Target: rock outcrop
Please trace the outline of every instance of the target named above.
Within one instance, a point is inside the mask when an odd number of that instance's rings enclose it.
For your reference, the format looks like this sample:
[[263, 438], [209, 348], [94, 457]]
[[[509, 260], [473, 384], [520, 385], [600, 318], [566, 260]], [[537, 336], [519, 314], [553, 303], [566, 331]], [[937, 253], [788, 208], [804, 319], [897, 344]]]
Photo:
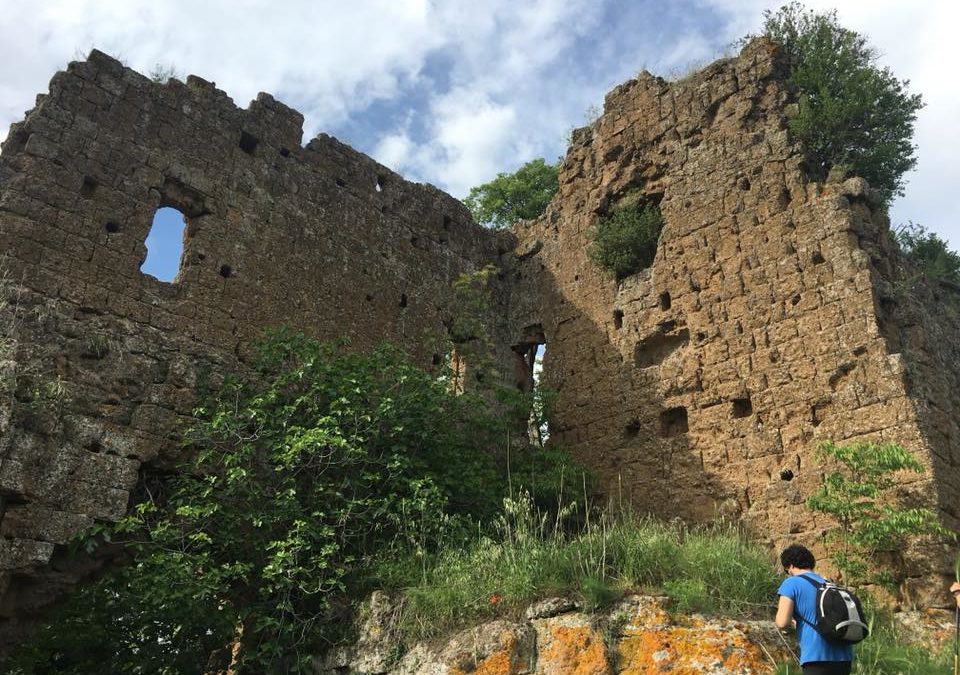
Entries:
[[[681, 675], [749, 675], [771, 672], [777, 663], [789, 661], [796, 648], [792, 638], [779, 634], [770, 621], [739, 621], [710, 618], [698, 615], [672, 617], [665, 609], [663, 597], [627, 596], [609, 611], [598, 614], [584, 614], [567, 601], [552, 599], [528, 607], [525, 621], [494, 620], [463, 631], [438, 643], [413, 645], [405, 654], [397, 651], [396, 635], [385, 622], [365, 622], [356, 649], [341, 649], [316, 662], [319, 675], [544, 675], [636, 675], [665, 672]], [[384, 605], [384, 598], [380, 595], [375, 604]], [[393, 650], [393, 659], [382, 658]]]

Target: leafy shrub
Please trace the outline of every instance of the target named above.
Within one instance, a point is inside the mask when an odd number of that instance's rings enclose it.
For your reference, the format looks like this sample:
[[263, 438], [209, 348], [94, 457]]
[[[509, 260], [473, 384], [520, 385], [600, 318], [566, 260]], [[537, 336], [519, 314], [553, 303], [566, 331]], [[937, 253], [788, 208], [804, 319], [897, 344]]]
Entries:
[[923, 106], [921, 96], [908, 94], [907, 82], [898, 80], [889, 69], [877, 65], [878, 55], [863, 36], [839, 25], [835, 10], [821, 14], [804, 8], [799, 2], [790, 2], [775, 12], [768, 10], [764, 13], [764, 34], [784, 49], [789, 69], [788, 83], [799, 93], [798, 112], [789, 122], [790, 133], [804, 146], [812, 175], [824, 179], [832, 169], [844, 168], [864, 178], [879, 191], [885, 204], [903, 192], [903, 175], [917, 164], [912, 137], [917, 111]]
[[816, 449], [820, 460], [834, 460], [842, 469], [824, 474], [821, 487], [808, 498], [806, 504], [809, 509], [831, 515], [839, 525], [830, 538], [840, 545], [831, 553], [830, 558], [847, 583], [885, 580], [886, 576], [877, 570], [877, 554], [883, 552], [891, 553], [901, 549], [907, 537], [928, 534], [944, 536], [949, 534], [939, 523], [935, 512], [925, 508], [905, 508], [890, 501], [890, 490], [897, 484], [893, 476], [902, 470], [922, 474], [924, 468], [906, 449], [894, 443], [861, 442], [845, 445], [824, 442]]
[[960, 285], [960, 255], [948, 248], [948, 244], [935, 233], [929, 231], [921, 225], [911, 222], [898, 228], [895, 234], [895, 239], [902, 252], [919, 267], [920, 271], [929, 278]]
[[616, 279], [620, 280], [647, 267], [653, 262], [660, 233], [663, 226], [663, 220], [658, 205], [638, 201], [619, 205], [613, 208], [609, 214], [600, 218], [594, 232], [594, 239], [588, 250], [589, 257], [599, 266], [613, 273]]
[[142, 502], [115, 528], [98, 528], [105, 536], [127, 544], [135, 555], [133, 564], [85, 590], [66, 614], [42, 630], [38, 643], [24, 650], [17, 665], [25, 672], [87, 673], [97, 654], [118, 673], [204, 673], [212, 648], [238, 644], [237, 664], [243, 672], [298, 672], [348, 626], [350, 598], [379, 583], [370, 576], [375, 561], [401, 550], [415, 561], [425, 561], [441, 542], [456, 548], [479, 518], [491, 518], [504, 496], [506, 468], [496, 447], [518, 416], [500, 412], [479, 394], [453, 395], [447, 382], [411, 365], [398, 349], [385, 345], [364, 355], [333, 345], [321, 345], [299, 334], [279, 330], [262, 341], [251, 376], [228, 378], [218, 392], [196, 411], [198, 422], [186, 447], [190, 459], [159, 495]]
[[558, 189], [558, 166], [545, 163], [544, 159], [540, 158], [526, 163], [512, 174], [500, 173], [492, 180], [479, 186], [471, 188], [464, 202], [476, 222], [496, 228], [507, 228], [518, 220], [537, 218], [542, 214]]

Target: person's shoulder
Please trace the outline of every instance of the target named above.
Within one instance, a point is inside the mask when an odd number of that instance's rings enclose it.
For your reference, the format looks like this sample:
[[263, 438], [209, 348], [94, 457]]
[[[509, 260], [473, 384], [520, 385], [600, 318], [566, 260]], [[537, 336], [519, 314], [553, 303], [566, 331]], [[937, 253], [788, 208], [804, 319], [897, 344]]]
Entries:
[[790, 597], [794, 597], [801, 586], [798, 584], [806, 583], [794, 576], [789, 576], [783, 580], [778, 588], [777, 593], [779, 595]]

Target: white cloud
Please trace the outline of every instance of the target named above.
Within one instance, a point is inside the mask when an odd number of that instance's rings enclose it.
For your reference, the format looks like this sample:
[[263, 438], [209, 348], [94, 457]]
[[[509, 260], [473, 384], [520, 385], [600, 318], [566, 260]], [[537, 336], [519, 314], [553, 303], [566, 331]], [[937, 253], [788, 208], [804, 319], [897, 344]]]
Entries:
[[[677, 74], [690, 63], [708, 61], [738, 37], [760, 29], [763, 9], [777, 9], [780, 0], [694, 0], [666, 5], [652, 0], [483, 0], [353, 0], [347, 4], [330, 0], [224, 0], [147, 2], [143, 0], [6, 0], [0, 32], [0, 136], [32, 106], [35, 94], [44, 91], [52, 74], [93, 46], [118, 56], [143, 73], [162, 62], [214, 81], [243, 107], [260, 91], [267, 91], [305, 114], [305, 137], [336, 129], [366, 113], [374, 101], [390, 101], [399, 114], [360, 126], [371, 137], [352, 140], [411, 178], [432, 182], [456, 195], [538, 155], [551, 160], [564, 151], [562, 139], [570, 128], [581, 124], [588, 105], [600, 105], [604, 93], [645, 66], [662, 75]], [[953, 168], [960, 153], [960, 135], [953, 132], [960, 115], [960, 88], [954, 86], [953, 30], [960, 13], [949, 0], [906, 3], [896, 0], [845, 0], [838, 12], [843, 23], [868, 35], [900, 78], [908, 78], [928, 103], [917, 123], [920, 166], [910, 177], [907, 197], [894, 205], [894, 221], [914, 219], [936, 229], [960, 247], [960, 221], [952, 216]], [[435, 56], [447, 66], [440, 89], [425, 69]], [[836, 0], [807, 0], [808, 6], [828, 10]], [[418, 96], [404, 115], [404, 103], [413, 92]]]

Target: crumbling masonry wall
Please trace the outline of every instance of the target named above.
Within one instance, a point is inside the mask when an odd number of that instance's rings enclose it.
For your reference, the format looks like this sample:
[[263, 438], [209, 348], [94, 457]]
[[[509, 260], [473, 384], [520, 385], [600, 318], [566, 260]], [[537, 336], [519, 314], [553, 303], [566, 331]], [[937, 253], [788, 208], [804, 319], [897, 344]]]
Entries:
[[[786, 135], [790, 98], [773, 44], [755, 40], [737, 58], [723, 60], [686, 79], [671, 84], [645, 73], [613, 90], [606, 98], [603, 116], [577, 133], [560, 170], [560, 192], [541, 219], [516, 227], [523, 259], [515, 277], [529, 302], [514, 304], [513, 324], [541, 326], [546, 341], [543, 385], [558, 392], [550, 435], [598, 473], [608, 495], [644, 511], [702, 521], [718, 515], [744, 521], [775, 547], [798, 539], [822, 553], [822, 534], [832, 524], [809, 514], [802, 503], [818, 485], [824, 469], [813, 455], [818, 441], [895, 440], [911, 450], [929, 470], [924, 479], [905, 475], [899, 497], [939, 510], [951, 527], [958, 523], [957, 336], [955, 297], [924, 303], [929, 286], [914, 277], [910, 291], [875, 196], [861, 178], [827, 186], [807, 180], [801, 154]], [[588, 260], [586, 253], [599, 215], [638, 193], [659, 204], [665, 221], [653, 266], [618, 283]], [[904, 563], [914, 600], [940, 602], [941, 580], [921, 579], [933, 571], [931, 551], [909, 550]]]
[[[0, 653], [30, 620], [98, 564], [71, 554], [64, 543], [96, 519], [114, 519], [175, 455], [200, 383], [241, 366], [261, 328], [287, 322], [323, 339], [348, 335], [359, 348], [390, 338], [429, 367], [441, 359], [435, 343], [456, 313], [450, 287], [457, 275], [492, 263], [502, 270], [492, 285], [493, 343], [502, 373], [523, 388], [531, 386], [532, 349], [546, 342], [543, 385], [558, 392], [549, 434], [597, 473], [607, 494], [662, 516], [704, 520], [719, 514], [744, 520], [773, 546], [798, 539], [817, 548], [829, 523], [806, 513], [803, 504], [824, 471], [812, 454], [818, 440], [882, 439], [902, 442], [929, 468], [925, 478], [904, 477], [902, 498], [938, 508], [949, 526], [958, 525], [960, 370], [956, 298], [950, 289], [929, 285], [897, 259], [871, 189], [860, 179], [825, 185], [809, 181], [785, 128], [790, 101], [774, 45], [756, 40], [741, 53], [674, 84], [644, 74], [609, 93], [602, 118], [577, 133], [560, 170], [560, 191], [543, 217], [503, 234], [478, 228], [458, 201], [429, 186], [415, 185], [324, 135], [301, 147], [301, 116], [263, 93], [244, 111], [202, 78], [156, 84], [99, 53], [59, 74], [23, 123], [13, 126], [0, 158], [0, 271]], [[659, 203], [666, 222], [652, 267], [617, 284], [584, 254], [599, 216], [637, 193]], [[179, 275], [169, 285], [139, 273], [147, 231], [158, 206], [174, 205], [189, 217]], [[922, 603], [941, 591], [935, 550], [904, 551], [913, 599]]]
[[[22, 619], [37, 613], [96, 564], [72, 555], [65, 543], [97, 519], [111, 520], [126, 512], [132, 493], [177, 454], [199, 383], [238, 368], [263, 328], [288, 323], [324, 340], [346, 336], [361, 349], [388, 339], [403, 346], [428, 368], [441, 363], [437, 345], [453, 314], [451, 287], [458, 275], [494, 263], [507, 247], [474, 223], [461, 203], [431, 186], [412, 184], [332, 138], [322, 135], [301, 148], [302, 116], [263, 93], [243, 111], [212, 84], [198, 78], [157, 84], [95, 51], [88, 60], [57, 74], [25, 121], [11, 128], [0, 162], [0, 270], [3, 276], [0, 431], [0, 643], [15, 638]], [[139, 272], [150, 224], [159, 206], [174, 206], [188, 217], [177, 280], [166, 284]]]

